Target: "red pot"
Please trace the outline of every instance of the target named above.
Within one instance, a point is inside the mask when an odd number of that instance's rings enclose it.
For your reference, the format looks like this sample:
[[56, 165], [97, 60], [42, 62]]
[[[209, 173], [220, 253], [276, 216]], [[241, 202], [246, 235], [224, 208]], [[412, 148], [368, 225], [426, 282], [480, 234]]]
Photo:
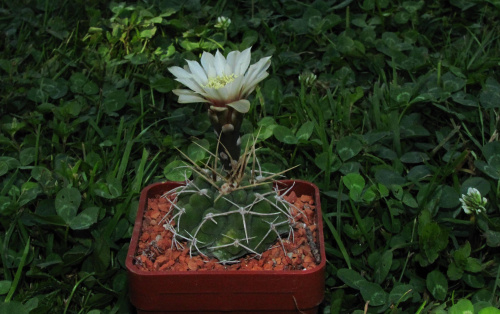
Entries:
[[295, 180], [283, 180], [278, 182], [279, 188], [294, 185], [292, 189], [299, 196], [306, 194], [314, 197], [317, 214], [318, 241], [321, 257], [321, 263], [316, 267], [308, 270], [256, 271], [247, 270], [227, 271], [208, 271], [204, 272], [188, 271], [146, 271], [140, 270], [132, 263], [136, 252], [144, 213], [147, 207], [147, 199], [166, 192], [182, 184], [177, 182], [169, 182], [152, 184], [144, 188], [141, 194], [137, 216], [126, 260], [129, 283], [129, 293], [131, 302], [137, 309], [139, 313], [171, 313], [182, 312], [209, 313], [232, 312], [244, 313], [249, 312], [260, 313], [264, 312], [283, 313], [316, 313], [319, 305], [322, 301], [324, 296], [324, 282], [326, 261], [319, 190], [314, 184], [305, 181]]

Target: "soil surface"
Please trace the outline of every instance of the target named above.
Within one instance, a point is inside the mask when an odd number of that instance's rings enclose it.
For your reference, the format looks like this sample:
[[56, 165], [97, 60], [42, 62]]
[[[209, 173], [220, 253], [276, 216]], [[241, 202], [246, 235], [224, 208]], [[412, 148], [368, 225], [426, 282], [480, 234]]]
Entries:
[[[230, 264], [221, 264], [217, 259], [199, 255], [190, 257], [188, 244], [183, 243], [183, 248], [173, 245], [171, 232], [162, 227], [169, 218], [167, 214], [172, 204], [160, 195], [149, 199], [144, 216], [138, 247], [134, 261], [139, 269], [149, 271], [199, 271], [222, 270], [304, 270], [316, 267], [320, 262], [320, 254], [317, 248], [316, 215], [314, 200], [310, 195], [303, 195], [298, 198], [293, 190], [289, 195], [283, 197], [292, 204], [292, 214], [296, 219], [293, 236], [285, 237], [279, 240], [258, 258], [254, 254], [248, 255]], [[171, 195], [172, 200], [176, 195]]]

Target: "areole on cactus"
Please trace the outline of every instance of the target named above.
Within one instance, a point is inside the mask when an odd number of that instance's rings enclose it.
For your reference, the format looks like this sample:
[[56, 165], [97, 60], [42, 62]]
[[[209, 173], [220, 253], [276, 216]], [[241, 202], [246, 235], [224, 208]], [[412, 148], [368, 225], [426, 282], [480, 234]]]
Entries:
[[186, 60], [187, 64], [184, 68], [175, 66], [168, 69], [175, 76], [178, 81], [190, 89], [176, 89], [172, 91], [179, 97], [178, 103], [206, 103], [209, 117], [215, 132], [219, 138], [222, 149], [219, 149], [219, 156], [225, 169], [230, 172], [239, 158], [241, 149], [239, 133], [244, 114], [250, 110], [250, 102], [246, 99], [254, 90], [257, 84], [267, 77], [271, 57], [262, 58], [257, 63], [250, 65], [251, 47], [242, 51], [231, 51], [226, 58], [218, 51], [213, 55], [207, 52], [203, 52], [200, 62]]

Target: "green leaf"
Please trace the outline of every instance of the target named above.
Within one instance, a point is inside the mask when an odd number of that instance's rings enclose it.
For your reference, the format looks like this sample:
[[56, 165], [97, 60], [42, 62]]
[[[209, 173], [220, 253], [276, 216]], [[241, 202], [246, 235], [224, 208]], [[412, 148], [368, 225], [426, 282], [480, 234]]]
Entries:
[[482, 271], [482, 266], [479, 260], [475, 258], [469, 257], [468, 257], [466, 262], [465, 269], [467, 271], [473, 273], [477, 273]]
[[71, 82], [70, 88], [72, 92], [77, 93], [89, 95], [94, 95], [98, 93], [99, 91], [98, 85], [88, 79], [87, 76], [80, 72], [74, 72], [70, 78], [70, 84]]
[[184, 49], [188, 51], [196, 50], [196, 49], [200, 48], [200, 43], [198, 42], [191, 42], [188, 40], [183, 40], [180, 42], [180, 46]]
[[156, 27], [151, 27], [151, 28], [143, 30], [139, 33], [139, 37], [144, 38], [148, 38], [148, 39], [152, 38], [155, 34], [157, 29]]
[[482, 309], [477, 313], [480, 314], [500, 314], [500, 309], [498, 309], [494, 307], [487, 307]]
[[[2, 130], [6, 131], [10, 136], [14, 136], [16, 132], [26, 127], [26, 123], [22, 121], [18, 121], [18, 119], [14, 117], [10, 122], [4, 122], [1, 124]], [[4, 157], [0, 157], [0, 158], [4, 158]], [[5, 158], [9, 158], [7, 157], [6, 157]]]
[[390, 187], [394, 196], [397, 200], [401, 200], [404, 194], [404, 192], [402, 186], [398, 185], [394, 185]]
[[424, 217], [431, 214], [427, 210], [422, 212], [419, 218], [419, 225], [418, 229], [419, 237], [419, 243], [425, 254], [429, 262], [432, 263], [439, 257], [439, 253], [447, 247], [448, 241], [448, 231], [440, 227], [436, 222], [429, 221]]
[[192, 175], [192, 169], [188, 164], [183, 161], [179, 160], [175, 160], [167, 165], [164, 169], [163, 173], [168, 180], [175, 181], [184, 181]]
[[450, 0], [450, 4], [451, 4], [458, 7], [463, 11], [464, 11], [476, 5], [476, 3], [468, 0]]
[[74, 230], [80, 230], [87, 229], [95, 223], [97, 222], [100, 208], [96, 207], [90, 207], [85, 209], [81, 212], [75, 217], [73, 218], [69, 224], [70, 228]]
[[478, 289], [483, 288], [485, 285], [485, 280], [483, 276], [479, 274], [477, 274], [465, 273], [463, 277], [463, 281], [468, 285], [473, 288]]
[[481, 149], [486, 159], [486, 161], [490, 166], [494, 168], [498, 171], [500, 171], [500, 142], [498, 141], [494, 141], [488, 143]]
[[417, 208], [418, 206], [418, 204], [414, 197], [407, 191], [404, 191], [402, 202], [407, 206], [408, 206], [412, 208]]
[[277, 125], [275, 120], [271, 117], [268, 116], [263, 118], [257, 123], [258, 127], [254, 132], [254, 134], [256, 137], [258, 133], [258, 139], [263, 140], [267, 139], [273, 135], [273, 130]]
[[362, 196], [362, 198], [365, 202], [369, 203], [373, 201], [377, 198], [378, 194], [378, 190], [375, 184], [371, 185], [365, 190], [365, 191]]
[[340, 158], [344, 161], [348, 160], [354, 157], [361, 152], [362, 148], [362, 144], [361, 143], [358, 139], [353, 136], [348, 136], [340, 139], [336, 146], [336, 150]]
[[355, 161], [350, 161], [343, 163], [339, 170], [342, 174], [346, 175], [350, 173], [359, 173], [362, 167], [360, 163]]
[[488, 164], [484, 162], [481, 160], [475, 160], [473, 165], [487, 175], [496, 180], [499, 180], [500, 178], [500, 170], [496, 169]]
[[173, 79], [166, 77], [155, 78], [157, 77], [150, 79], [150, 84], [151, 88], [153, 88], [157, 91], [161, 93], [167, 93], [173, 90], [176, 86], [176, 82]]
[[53, 99], [57, 99], [61, 98], [67, 94], [68, 89], [66, 81], [64, 79], [60, 78], [56, 80], [49, 79], [47, 78], [43, 78], [40, 83], [40, 87], [43, 91], [47, 92], [49, 96]]
[[449, 309], [448, 313], [451, 314], [459, 314], [470, 313], [474, 313], [474, 307], [472, 303], [472, 302], [467, 299], [461, 299]]
[[297, 139], [300, 141], [307, 141], [311, 136], [314, 130], [314, 123], [311, 121], [307, 121], [300, 127], [296, 134]]
[[370, 306], [378, 306], [385, 305], [388, 301], [388, 294], [384, 291], [380, 285], [375, 283], [370, 282], [366, 282], [361, 285], [360, 290], [362, 296], [365, 301], [367, 302], [369, 301]]
[[393, 255], [392, 251], [389, 250], [384, 252], [381, 256], [379, 260], [377, 260], [374, 270], [374, 274], [373, 277], [376, 283], [381, 284], [385, 279], [389, 273], [389, 272], [391, 268], [393, 259]]
[[283, 143], [293, 145], [298, 143], [298, 139], [297, 138], [290, 129], [286, 127], [281, 125], [277, 125], [273, 130], [274, 135], [276, 139]]
[[426, 154], [423, 152], [408, 152], [404, 154], [403, 154], [400, 159], [402, 163], [409, 163], [413, 164], [422, 163], [430, 159], [430, 157]]
[[480, 106], [479, 105], [477, 98], [470, 94], [461, 91], [458, 92], [453, 94], [451, 99], [455, 102], [465, 106], [476, 107]]
[[56, 196], [55, 205], [56, 210], [58, 215], [68, 224], [70, 223], [72, 219], [76, 216], [76, 214], [81, 202], [81, 195], [78, 189], [71, 187], [65, 187], [58, 192]]
[[486, 239], [486, 244], [490, 247], [500, 247], [500, 232], [495, 231], [491, 230], [487, 230], [483, 235]]
[[357, 289], [359, 289], [368, 282], [365, 278], [364, 278], [357, 272], [351, 269], [350, 269], [343, 268], [338, 270], [337, 275], [343, 282], [352, 288]]
[[103, 101], [103, 105], [106, 112], [108, 112], [108, 113], [117, 111], [121, 109], [125, 106], [127, 99], [127, 94], [125, 91], [119, 90], [115, 90], [110, 92], [105, 96], [105, 97]]
[[475, 160], [474, 165], [487, 175], [496, 180], [500, 179], [500, 142], [494, 141], [488, 143], [482, 147], [482, 151], [484, 156], [486, 160], [486, 163], [481, 160]]
[[109, 175], [106, 179], [106, 182], [99, 181], [95, 184], [94, 193], [99, 196], [108, 199], [113, 199], [118, 197], [121, 196], [122, 192], [122, 188], [121, 181]]
[[11, 74], [12, 70], [14, 69], [14, 63], [9, 60], [5, 59], [0, 59], [0, 68], [2, 69], [9, 74]]
[[438, 300], [445, 300], [448, 289], [448, 283], [445, 276], [439, 271], [438, 270], [434, 270], [427, 275], [426, 280], [426, 286], [432, 295], [432, 296]]
[[125, 56], [124, 59], [129, 60], [132, 65], [141, 65], [145, 64], [149, 62], [148, 55], [144, 53], [132, 53], [130, 54]]
[[472, 187], [477, 189], [483, 196], [487, 195], [490, 191], [491, 187], [489, 182], [485, 179], [481, 177], [473, 177], [466, 179], [462, 184], [460, 191], [463, 194], [467, 194], [468, 188]]
[[21, 194], [18, 200], [18, 204], [21, 206], [25, 205], [31, 201], [37, 198], [38, 194], [39, 194], [43, 191], [42, 190], [39, 184], [35, 182], [26, 182], [22, 184], [21, 189]]
[[393, 304], [397, 304], [401, 302], [404, 302], [413, 296], [413, 291], [414, 289], [412, 285], [404, 284], [399, 284], [394, 287], [391, 291], [389, 295], [389, 301]]
[[0, 295], [2, 295], [7, 294], [10, 289], [12, 282], [13, 281], [7, 280], [0, 280]]
[[450, 72], [447, 72], [442, 76], [441, 81], [442, 79], [443, 90], [450, 93], [458, 91], [462, 89], [466, 84], [466, 79], [460, 78], [454, 75]]
[[198, 140], [188, 146], [188, 150], [187, 154], [191, 161], [195, 162], [195, 163], [204, 159], [205, 158], [210, 147], [209, 142], [206, 140]]
[[22, 150], [21, 151], [19, 155], [19, 160], [21, 164], [21, 165], [25, 166], [29, 165], [35, 161], [36, 151], [37, 150], [33, 147], [29, 147]]
[[467, 264], [467, 259], [469, 258], [471, 251], [471, 247], [469, 242], [467, 241], [462, 247], [453, 252], [453, 257], [456, 264], [458, 266], [462, 268], [465, 268]]
[[480, 91], [479, 98], [480, 104], [486, 109], [500, 108], [500, 85], [493, 77], [489, 77], [486, 81], [481, 92]]
[[20, 162], [14, 158], [10, 157], [2, 156], [0, 156], [0, 176], [1, 176], [5, 174], [10, 170], [17, 168], [20, 164]]
[[259, 37], [259, 33], [254, 30], [248, 30], [244, 32], [242, 42], [241, 40], [240, 46], [240, 50], [243, 50], [250, 47], [256, 43], [258, 41]]
[[327, 169], [328, 158], [330, 155], [330, 172], [334, 172], [338, 170], [341, 166], [342, 164], [339, 158], [335, 155], [331, 155], [331, 152], [323, 152], [321, 153], [315, 157], [315, 163], [317, 167], [324, 171], [328, 170]]
[[457, 266], [458, 265], [454, 262], [451, 262], [447, 270], [447, 275], [450, 280], [459, 280], [462, 278], [464, 271], [461, 267]]
[[394, 185], [402, 185], [407, 182], [406, 181], [400, 174], [395, 171], [391, 169], [380, 169], [375, 172], [375, 179], [380, 183], [386, 186], [386, 187], [390, 187]]
[[459, 200], [460, 196], [456, 191], [455, 189], [450, 186], [446, 185], [442, 185], [438, 187], [439, 202], [439, 206], [443, 208], [456, 208], [459, 204], [460, 206], [460, 202]]
[[61, 258], [58, 254], [54, 253], [49, 253], [49, 254], [45, 259], [45, 261], [37, 263], [36, 266], [40, 268], [45, 268], [50, 266], [55, 265], [62, 263], [62, 259]]
[[105, 271], [108, 267], [111, 261], [111, 252], [110, 247], [107, 241], [101, 241], [102, 235], [97, 230], [93, 230], [92, 234], [95, 240], [93, 243], [94, 250], [93, 251], [90, 260], [90, 262], [94, 270], [98, 272], [101, 271]]
[[69, 79], [71, 84], [70, 87], [71, 91], [77, 93], [81, 93], [82, 89], [83, 86], [88, 82], [88, 78], [83, 73], [79, 72], [74, 72]]
[[0, 314], [14, 314], [12, 313], [21, 314], [28, 314], [30, 311], [21, 303], [17, 301], [11, 301], [9, 302], [4, 302], [0, 303]]
[[365, 182], [364, 178], [360, 175], [355, 173], [350, 173], [345, 176], [342, 179], [345, 185], [349, 190], [349, 194], [352, 200], [357, 201], [359, 201], [362, 193], [365, 186]]

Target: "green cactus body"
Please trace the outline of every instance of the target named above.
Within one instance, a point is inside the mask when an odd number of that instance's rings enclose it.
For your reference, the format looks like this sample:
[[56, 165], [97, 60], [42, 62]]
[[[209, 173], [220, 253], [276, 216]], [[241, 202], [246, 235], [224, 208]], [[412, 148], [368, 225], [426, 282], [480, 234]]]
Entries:
[[295, 220], [290, 214], [290, 204], [283, 199], [273, 188], [271, 182], [255, 184], [250, 184], [249, 174], [245, 174], [239, 185], [230, 184], [224, 181], [208, 182], [205, 176], [198, 174], [184, 185], [170, 192], [177, 195], [172, 217], [176, 224], [165, 224], [174, 234], [177, 241], [187, 240], [191, 254], [202, 254], [209, 257], [215, 257], [221, 262], [229, 262], [249, 253], [259, 255], [273, 244], [280, 235], [290, 233]]

